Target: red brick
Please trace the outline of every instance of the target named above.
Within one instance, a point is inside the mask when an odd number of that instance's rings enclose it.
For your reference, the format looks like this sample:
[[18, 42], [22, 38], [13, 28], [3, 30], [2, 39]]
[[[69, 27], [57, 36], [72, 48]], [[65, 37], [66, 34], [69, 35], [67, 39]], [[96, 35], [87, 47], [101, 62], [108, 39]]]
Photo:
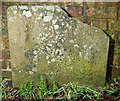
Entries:
[[[120, 55], [120, 44], [118, 43], [117, 42], [114, 46], [114, 53], [119, 53]], [[119, 58], [120, 58], [120, 57], [119, 56]]]
[[79, 18], [79, 20], [88, 24], [94, 26], [103, 30], [107, 30], [107, 20], [98, 19], [94, 19], [86, 18], [86, 20], [83, 18]]
[[2, 76], [6, 78], [11, 79], [12, 77], [12, 72], [10, 71], [2, 71]]
[[120, 21], [118, 21], [110, 20], [109, 23], [109, 27], [108, 25], [109, 29], [107, 30], [116, 31], [120, 31]]
[[[7, 34], [5, 34], [3, 35], [2, 43], [3, 43], [3, 48], [4, 50], [8, 50], [11, 47], [9, 46], [9, 39], [8, 39]], [[4, 32], [5, 33], [5, 32]]]
[[[115, 78], [120, 77], [120, 69], [112, 68], [112, 78]], [[119, 68], [120, 68], [120, 67], [119, 66]]]
[[1, 53], [2, 51], [2, 58], [0, 59], [10, 59], [10, 51], [8, 50], [0, 50]]
[[7, 67], [11, 68], [11, 64], [9, 60], [2, 60], [4, 61], [0, 61], [0, 66], [1, 64], [2, 69], [7, 69]]
[[114, 59], [113, 64], [117, 66], [120, 66], [120, 53], [118, 54], [114, 54]]
[[89, 21], [90, 23], [90, 25], [94, 26], [103, 30], [107, 30], [107, 21], [106, 20], [98, 19], [93, 19]]
[[2, 68], [2, 69], [6, 69], [7, 68], [7, 64], [6, 64], [5, 60], [1, 61], [0, 60], [0, 64]]
[[107, 30], [107, 25], [108, 21], [106, 20], [100, 20], [100, 29], [105, 30]]
[[67, 5], [67, 7], [66, 11], [72, 16], [77, 17], [82, 16], [82, 8], [83, 10], [82, 6], [76, 5]]
[[65, 5], [62, 3], [60, 3], [59, 6], [64, 9], [65, 9]]
[[89, 26], [91, 23], [91, 19], [87, 18], [78, 18], [79, 20], [83, 22], [88, 24]]
[[119, 2], [113, 2], [115, 1], [111, 2], [96, 2], [96, 5], [99, 6], [117, 6], [117, 3]]
[[99, 28], [100, 28], [100, 20], [96, 19], [92, 20], [91, 21], [91, 25], [96, 27]]
[[113, 19], [117, 18], [117, 7], [110, 7], [98, 6], [96, 7], [92, 6], [88, 6], [87, 10], [84, 12], [86, 12], [86, 16], [91, 17], [104, 18], [115, 18]]
[[[95, 7], [96, 6], [109, 6], [109, 7], [113, 6], [117, 6], [118, 4], [118, 2], [114, 2], [114, 0], [111, 2], [103, 2], [100, 0], [97, 2], [87, 2], [87, 5]], [[100, 1], [100, 2], [99, 3], [99, 1]]]

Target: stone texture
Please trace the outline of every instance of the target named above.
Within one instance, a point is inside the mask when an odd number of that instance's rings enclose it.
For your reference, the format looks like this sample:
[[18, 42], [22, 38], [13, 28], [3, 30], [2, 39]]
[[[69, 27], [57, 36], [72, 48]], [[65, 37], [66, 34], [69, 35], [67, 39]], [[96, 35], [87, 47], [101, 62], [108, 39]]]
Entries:
[[39, 81], [41, 75], [52, 82], [54, 80], [60, 84], [71, 82], [79, 82], [80, 85], [87, 84], [97, 86], [104, 85], [106, 73], [107, 56], [108, 54], [109, 39], [102, 30], [85, 24], [78, 20], [74, 18], [69, 17], [60, 7], [56, 6], [10, 6], [7, 11], [9, 39], [10, 43], [10, 49], [12, 69], [13, 84], [16, 86], [20, 85], [24, 80], [28, 81], [31, 80], [35, 81]]

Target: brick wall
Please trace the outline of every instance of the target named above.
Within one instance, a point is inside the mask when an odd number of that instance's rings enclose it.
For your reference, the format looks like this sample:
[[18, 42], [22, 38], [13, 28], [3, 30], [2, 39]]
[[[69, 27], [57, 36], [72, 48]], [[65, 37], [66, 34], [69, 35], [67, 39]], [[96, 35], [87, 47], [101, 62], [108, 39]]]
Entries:
[[[36, 4], [43, 5], [58, 5], [60, 6], [67, 12], [69, 16], [74, 17], [75, 17], [81, 21], [85, 22], [83, 23], [89, 23], [87, 24], [92, 25], [101, 29], [110, 37], [110, 41], [108, 61], [107, 72], [107, 76], [108, 78], [112, 77], [112, 78], [120, 76], [120, 2], [102, 2], [83, 2], [79, 3], [75, 2], [73, 3], [69, 2], [71, 3], [38, 3]], [[8, 6], [13, 5], [17, 5], [14, 3], [2, 3], [2, 36], [0, 36], [0, 40], [2, 40], [2, 44], [0, 49], [0, 53], [2, 53], [2, 57], [0, 57], [0, 64], [2, 67], [2, 76], [6, 76], [7, 79], [11, 79], [12, 75], [11, 72], [10, 55], [9, 49], [10, 49], [9, 45], [9, 41], [7, 27], [7, 15], [6, 11]], [[116, 67], [111, 67], [110, 65], [114, 65]], [[31, 4], [33, 3], [28, 3]], [[119, 68], [116, 68], [117, 67]]]

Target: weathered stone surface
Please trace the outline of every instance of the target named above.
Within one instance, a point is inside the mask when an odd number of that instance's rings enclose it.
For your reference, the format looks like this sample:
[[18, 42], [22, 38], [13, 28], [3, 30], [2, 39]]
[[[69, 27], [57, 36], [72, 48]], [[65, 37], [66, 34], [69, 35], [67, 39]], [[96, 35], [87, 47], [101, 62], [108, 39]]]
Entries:
[[69, 17], [60, 7], [56, 6], [10, 6], [7, 12], [8, 24], [8, 28], [10, 43], [10, 49], [12, 68], [13, 81], [14, 85], [20, 85], [24, 80], [28, 80], [39, 81], [41, 75], [42, 75], [49, 80], [53, 81], [54, 80], [60, 83], [59, 84], [78, 81], [81, 85], [84, 84], [94, 85], [95, 86], [104, 85], [106, 73], [106, 69], [109, 41], [108, 37], [99, 29], [85, 24], [78, 20], [74, 18]]

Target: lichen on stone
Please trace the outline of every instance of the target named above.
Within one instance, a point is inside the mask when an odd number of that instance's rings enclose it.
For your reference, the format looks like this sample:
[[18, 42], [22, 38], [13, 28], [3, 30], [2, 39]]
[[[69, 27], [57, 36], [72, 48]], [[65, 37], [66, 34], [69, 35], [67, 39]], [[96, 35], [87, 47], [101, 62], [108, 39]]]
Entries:
[[[18, 84], [21, 82], [15, 82], [17, 77], [20, 81], [24, 79], [29, 80], [38, 80], [40, 74], [41, 75], [43, 74], [48, 78], [46, 79], [52, 80], [54, 79], [61, 82], [62, 85], [62, 83], [66, 83], [72, 80], [72, 82], [77, 81], [77, 80], [83, 83], [96, 85], [96, 80], [98, 81], [97, 85], [103, 85], [103, 82], [100, 82], [105, 80], [105, 73], [107, 61], [108, 43], [109, 41], [105, 34], [97, 28], [87, 25], [75, 18], [68, 17], [68, 16], [60, 7], [56, 6], [19, 6], [15, 9], [14, 10], [11, 6], [8, 10], [9, 14], [8, 15], [8, 26], [10, 38], [10, 47], [13, 72], [13, 75], [14, 73], [13, 80], [14, 84]], [[24, 76], [19, 76], [22, 74], [23, 75], [24, 72]], [[13, 64], [18, 64], [14, 66]], [[99, 71], [99, 73], [97, 72], [95, 71]]]

